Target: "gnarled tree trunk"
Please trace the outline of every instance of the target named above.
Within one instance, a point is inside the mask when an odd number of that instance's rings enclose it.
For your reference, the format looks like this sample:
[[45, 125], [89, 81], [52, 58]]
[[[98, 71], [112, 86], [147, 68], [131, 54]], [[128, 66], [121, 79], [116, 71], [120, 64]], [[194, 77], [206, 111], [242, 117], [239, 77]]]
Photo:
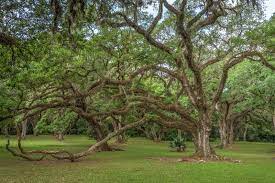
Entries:
[[[96, 141], [99, 142], [102, 140], [108, 135], [106, 131], [102, 125], [98, 123], [95, 119], [92, 119], [90, 122], [90, 124], [93, 130], [93, 134]], [[99, 146], [97, 150], [100, 151], [110, 151], [112, 150], [110, 146], [109, 146], [107, 142], [104, 143], [100, 146]]]
[[194, 140], [195, 149], [195, 153], [194, 156], [205, 159], [211, 159], [216, 155], [214, 151], [211, 147], [209, 138], [210, 136], [210, 128], [206, 127], [202, 127], [197, 130], [197, 133], [193, 134]]
[[211, 147], [210, 142], [211, 123], [210, 119], [207, 113], [205, 114], [203, 114], [200, 121], [200, 125], [195, 132], [196, 133], [192, 133], [193, 135], [195, 148], [195, 152], [194, 156], [197, 157], [204, 159], [214, 159], [217, 157], [215, 152], [213, 148]]
[[[121, 129], [122, 127], [121, 121], [123, 120], [119, 119], [118, 119], [114, 117], [113, 117], [114, 121], [112, 122], [113, 128], [115, 132]], [[119, 134], [116, 138], [116, 142], [119, 143], [125, 143], [126, 141], [125, 133], [123, 133]], [[122, 118], [121, 116], [120, 118]]]

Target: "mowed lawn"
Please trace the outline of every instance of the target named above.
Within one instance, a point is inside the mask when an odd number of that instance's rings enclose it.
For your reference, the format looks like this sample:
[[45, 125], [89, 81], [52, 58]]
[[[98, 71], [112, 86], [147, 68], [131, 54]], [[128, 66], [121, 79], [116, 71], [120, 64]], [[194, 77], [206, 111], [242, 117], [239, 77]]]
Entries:
[[[224, 150], [215, 149], [219, 154], [236, 159], [241, 160], [241, 163], [219, 162], [196, 163], [184, 162], [178, 162], [176, 160], [193, 152], [192, 143], [188, 143], [188, 150], [184, 153], [172, 152], [168, 146], [168, 142], [155, 143], [151, 141], [140, 138], [132, 138], [128, 140], [127, 144], [120, 146], [126, 151], [106, 152], [96, 153], [78, 162], [73, 163], [64, 161], [50, 160], [45, 160], [38, 162], [31, 162], [14, 157], [5, 150], [5, 145], [6, 141], [4, 137], [0, 137], [0, 183], [18, 182], [22, 183], [27, 182], [40, 183], [58, 183], [63, 182], [70, 183], [85, 182], [89, 183], [93, 182], [104, 183], [122, 183], [126, 182], [135, 183], [141, 183], [145, 182], [154, 183], [174, 183], [174, 182], [187, 183], [275, 183], [275, 144], [269, 143], [257, 143], [239, 142], [234, 145], [232, 149]], [[35, 137], [29, 136], [23, 143], [23, 147], [37, 149], [65, 149], [77, 152], [86, 148], [94, 142], [85, 136], [66, 136], [64, 142], [58, 142], [51, 136], [43, 136]], [[11, 146], [15, 146], [15, 141], [13, 141]]]

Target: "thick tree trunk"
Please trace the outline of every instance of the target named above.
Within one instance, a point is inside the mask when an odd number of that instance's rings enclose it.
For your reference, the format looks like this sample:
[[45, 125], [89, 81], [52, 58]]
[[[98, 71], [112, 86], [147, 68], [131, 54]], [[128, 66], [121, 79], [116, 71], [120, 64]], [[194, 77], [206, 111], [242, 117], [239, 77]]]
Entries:
[[230, 140], [231, 128], [233, 121], [230, 120], [230, 117], [232, 108], [232, 104], [228, 102], [224, 102], [226, 103], [222, 104], [222, 108], [221, 111], [222, 117], [219, 123], [220, 142], [220, 147], [222, 148], [226, 148], [230, 146]]
[[27, 134], [27, 122], [29, 121], [26, 120], [22, 122], [21, 125], [22, 129], [21, 127], [22, 130], [21, 131], [21, 139], [25, 139]]
[[199, 158], [206, 159], [213, 159], [217, 158], [215, 151], [211, 148], [210, 142], [210, 138], [211, 124], [210, 120], [208, 116], [209, 115], [203, 115], [202, 122], [200, 123], [201, 125], [193, 135], [194, 137], [195, 152], [194, 156]]
[[[98, 142], [104, 139], [106, 136], [101, 126], [99, 125], [94, 127], [95, 133], [95, 138], [97, 142]], [[107, 142], [103, 144], [97, 149], [100, 151], [111, 151], [111, 149], [108, 144]]]
[[227, 128], [227, 124], [225, 119], [222, 119], [219, 124], [220, 128], [219, 127], [220, 137], [220, 146], [221, 148], [225, 148], [228, 147], [228, 138], [227, 133], [228, 129]]
[[234, 122], [231, 120], [227, 120], [227, 121], [223, 119], [222, 121], [221, 119], [220, 126], [220, 130], [219, 128], [220, 136], [220, 147], [223, 148], [227, 148], [231, 146], [233, 144], [234, 140]]
[[210, 134], [208, 128], [200, 128], [202, 129], [198, 129], [196, 136], [194, 140], [195, 140], [195, 153], [194, 155], [200, 158], [207, 159], [208, 159], [212, 158], [213, 154], [215, 154], [210, 146], [209, 136]]
[[234, 122], [232, 121], [230, 121], [229, 128], [228, 141], [228, 145], [231, 146], [233, 145], [234, 139]]
[[[90, 124], [92, 127], [94, 134], [95, 139], [98, 143], [99, 142], [104, 139], [107, 135], [107, 134], [102, 125], [101, 125], [93, 119]], [[98, 146], [98, 151], [110, 151], [112, 150], [110, 146], [109, 146], [107, 142], [105, 143], [103, 143], [99, 148]]]
[[[125, 133], [121, 133], [123, 134], [119, 134], [116, 138], [116, 142], [119, 143], [125, 143], [126, 141]], [[114, 131], [116, 132], [122, 128], [122, 126], [120, 122], [113, 121], [115, 122], [112, 123]]]

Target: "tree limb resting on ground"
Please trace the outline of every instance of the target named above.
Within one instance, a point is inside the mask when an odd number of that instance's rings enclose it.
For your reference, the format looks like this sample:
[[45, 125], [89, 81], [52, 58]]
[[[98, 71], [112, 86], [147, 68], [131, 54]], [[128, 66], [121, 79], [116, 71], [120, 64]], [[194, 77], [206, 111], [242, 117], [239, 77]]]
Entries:
[[[126, 125], [120, 129], [111, 133], [108, 134], [105, 138], [91, 146], [90, 148], [85, 151], [74, 154], [64, 150], [58, 151], [41, 150], [25, 151], [24, 150], [21, 145], [21, 139], [19, 136], [18, 141], [18, 148], [20, 152], [18, 152], [10, 148], [10, 140], [7, 141], [6, 148], [12, 155], [18, 157], [31, 161], [40, 161], [44, 159], [47, 155], [49, 155], [53, 158], [60, 160], [71, 160], [69, 161], [74, 162], [77, 160], [81, 158], [89, 155], [95, 152], [98, 147], [105, 143], [112, 138], [120, 134], [129, 129], [142, 125], [147, 122], [146, 117], [145, 117], [140, 120], [136, 122]], [[31, 155], [33, 154], [41, 154], [42, 156], [38, 158], [32, 157]]]

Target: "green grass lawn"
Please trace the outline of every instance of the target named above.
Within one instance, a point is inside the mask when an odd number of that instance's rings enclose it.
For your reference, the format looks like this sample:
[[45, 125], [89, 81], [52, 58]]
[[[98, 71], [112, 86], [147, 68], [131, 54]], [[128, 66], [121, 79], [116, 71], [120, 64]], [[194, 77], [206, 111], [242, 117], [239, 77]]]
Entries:
[[[219, 162], [198, 163], [176, 162], [176, 159], [192, 153], [192, 144], [188, 143], [188, 149], [186, 153], [171, 152], [168, 146], [168, 142], [157, 143], [139, 138], [129, 139], [128, 144], [121, 146], [126, 151], [108, 152], [104, 152], [96, 153], [78, 162], [73, 163], [64, 161], [46, 160], [39, 162], [31, 162], [14, 157], [5, 150], [4, 146], [6, 142], [5, 138], [0, 136], [0, 183], [18, 182], [22, 183], [26, 182], [41, 183], [52, 182], [50, 183], [70, 182], [75, 183], [80, 182], [117, 183], [130, 182], [169, 183], [167, 182], [196, 183], [245, 183], [275, 183], [275, 158], [275, 144], [267, 143], [249, 143], [239, 142], [234, 145], [232, 149], [226, 150], [216, 150], [219, 154], [241, 160], [241, 163]], [[25, 148], [42, 149], [65, 149], [77, 152], [88, 147], [93, 141], [84, 136], [67, 136], [63, 142], [58, 142], [51, 136], [42, 136], [38, 137], [30, 137], [22, 143]], [[15, 146], [15, 141], [13, 141], [11, 146]]]

